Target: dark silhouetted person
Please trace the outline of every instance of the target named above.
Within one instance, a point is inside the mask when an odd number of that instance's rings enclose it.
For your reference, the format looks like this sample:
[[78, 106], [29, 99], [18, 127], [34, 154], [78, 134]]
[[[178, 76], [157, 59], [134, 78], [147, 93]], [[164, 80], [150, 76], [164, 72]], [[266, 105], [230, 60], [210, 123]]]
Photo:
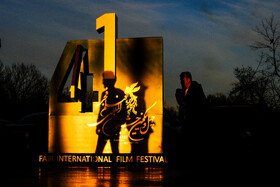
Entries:
[[203, 149], [205, 149], [205, 138], [204, 133], [205, 131], [204, 126], [207, 119], [206, 115], [206, 111], [207, 105], [206, 98], [201, 85], [195, 81], [192, 80], [191, 72], [184, 72], [180, 74], [180, 77], [182, 89], [176, 89], [176, 98], [179, 105], [179, 110], [180, 122], [182, 126], [182, 142], [184, 146], [183, 151], [187, 152], [189, 156], [189, 159], [194, 160], [199, 158], [202, 154]]
[[177, 89], [176, 92], [176, 98], [179, 105], [180, 121], [182, 124], [183, 122], [183, 127], [187, 124], [194, 123], [200, 121], [201, 121], [201, 116], [205, 114], [206, 104], [206, 98], [201, 85], [195, 81], [192, 81], [192, 77], [190, 72], [184, 72], [180, 74], [180, 78], [182, 87], [182, 89]]
[[112, 153], [117, 154], [119, 153], [119, 134], [121, 129], [121, 125], [125, 123], [126, 119], [126, 109], [124, 100], [125, 94], [121, 89], [115, 88], [115, 84], [116, 80], [114, 73], [110, 71], [105, 71], [103, 74], [103, 83], [106, 90], [102, 93], [99, 113], [98, 116], [96, 133], [99, 135], [96, 149], [96, 153], [102, 153], [107, 142], [109, 139], [112, 149]]

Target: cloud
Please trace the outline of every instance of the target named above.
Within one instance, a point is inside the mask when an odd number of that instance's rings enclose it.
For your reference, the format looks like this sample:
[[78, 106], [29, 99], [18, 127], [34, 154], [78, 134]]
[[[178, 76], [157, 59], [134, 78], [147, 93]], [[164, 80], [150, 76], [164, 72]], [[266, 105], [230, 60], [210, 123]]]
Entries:
[[251, 15], [253, 19], [254, 18], [259, 17], [259, 18], [263, 18], [268, 16], [271, 15], [272, 12], [279, 15], [279, 0], [271, 0], [267, 1], [259, 0], [244, 0], [240, 2], [247, 6], [249, 11], [246, 12]]

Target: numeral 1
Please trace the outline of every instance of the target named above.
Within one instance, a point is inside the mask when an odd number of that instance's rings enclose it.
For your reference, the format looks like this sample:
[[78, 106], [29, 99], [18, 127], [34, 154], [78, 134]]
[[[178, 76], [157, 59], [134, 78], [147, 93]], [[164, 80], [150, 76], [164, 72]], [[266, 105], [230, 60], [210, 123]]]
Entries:
[[96, 19], [96, 30], [100, 33], [104, 32], [104, 71], [112, 71], [114, 74], [115, 76], [116, 64], [116, 48], [117, 28], [116, 30], [117, 22], [117, 18], [115, 13], [107, 13], [103, 15]]

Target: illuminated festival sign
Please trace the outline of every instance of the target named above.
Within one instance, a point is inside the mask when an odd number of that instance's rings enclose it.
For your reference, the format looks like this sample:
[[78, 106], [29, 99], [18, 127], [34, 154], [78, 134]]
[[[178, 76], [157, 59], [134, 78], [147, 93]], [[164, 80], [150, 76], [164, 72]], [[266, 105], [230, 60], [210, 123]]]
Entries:
[[[49, 109], [49, 143], [48, 147], [49, 153], [64, 153], [68, 154], [75, 153], [85, 153], [92, 154], [113, 153], [117, 154], [126, 153], [139, 154], [162, 153], [163, 99], [163, 37], [132, 38], [117, 38], [117, 16], [113, 13], [103, 15], [96, 20], [96, 28], [99, 33], [104, 33], [104, 39], [90, 40], [74, 40], [68, 41], [66, 45], [50, 82]], [[150, 157], [141, 158], [135, 157], [133, 161], [144, 161]], [[67, 91], [65, 85], [70, 79], [71, 85]], [[71, 157], [73, 161], [80, 157]], [[41, 161], [45, 158], [41, 157]], [[122, 158], [114, 158], [117, 160]]]
[[51, 164], [60, 165], [58, 164], [67, 165], [87, 165], [89, 164], [98, 166], [102, 166], [107, 165], [109, 166], [113, 164], [117, 166], [119, 165], [122, 166], [128, 166], [132, 165], [133, 166], [142, 165], [144, 164], [149, 166], [150, 165], [163, 165], [168, 163], [167, 157], [163, 155], [157, 154], [140, 155], [126, 154], [119, 154], [115, 155], [111, 154], [88, 154], [82, 153], [84, 154], [78, 153], [73, 154], [69, 153], [64, 153], [62, 154], [54, 154], [42, 155], [42, 154], [38, 156], [38, 162], [42, 167], [46, 164]]

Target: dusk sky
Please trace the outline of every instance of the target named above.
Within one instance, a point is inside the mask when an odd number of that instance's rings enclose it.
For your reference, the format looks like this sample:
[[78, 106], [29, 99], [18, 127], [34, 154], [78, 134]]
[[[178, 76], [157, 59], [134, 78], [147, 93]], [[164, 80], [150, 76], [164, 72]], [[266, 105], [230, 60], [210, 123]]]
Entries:
[[180, 1], [172, 0], [154, 1], [112, 0], [107, 1], [83, 0], [0, 0], [0, 36], [2, 43], [0, 50], [0, 60], [6, 65], [17, 63], [35, 64], [41, 72], [50, 79], [60, 58], [65, 45], [68, 40], [94, 39], [103, 39], [103, 34], [98, 34], [95, 29], [95, 19], [106, 13], [116, 12], [118, 19], [118, 38], [125, 38], [162, 36], [164, 43], [164, 82], [165, 100], [168, 105], [176, 106], [175, 95], [175, 90], [180, 87], [179, 74], [183, 71], [191, 71], [193, 79], [202, 84], [206, 95], [221, 92], [227, 94], [231, 90], [231, 85], [235, 80], [233, 73], [234, 67], [249, 66], [257, 67], [258, 54], [247, 46], [259, 38], [252, 30], [263, 19], [270, 17], [273, 13], [276, 19], [280, 22], [280, 0], [227, 0], [223, 1], [213, 0], [184, 0]]

